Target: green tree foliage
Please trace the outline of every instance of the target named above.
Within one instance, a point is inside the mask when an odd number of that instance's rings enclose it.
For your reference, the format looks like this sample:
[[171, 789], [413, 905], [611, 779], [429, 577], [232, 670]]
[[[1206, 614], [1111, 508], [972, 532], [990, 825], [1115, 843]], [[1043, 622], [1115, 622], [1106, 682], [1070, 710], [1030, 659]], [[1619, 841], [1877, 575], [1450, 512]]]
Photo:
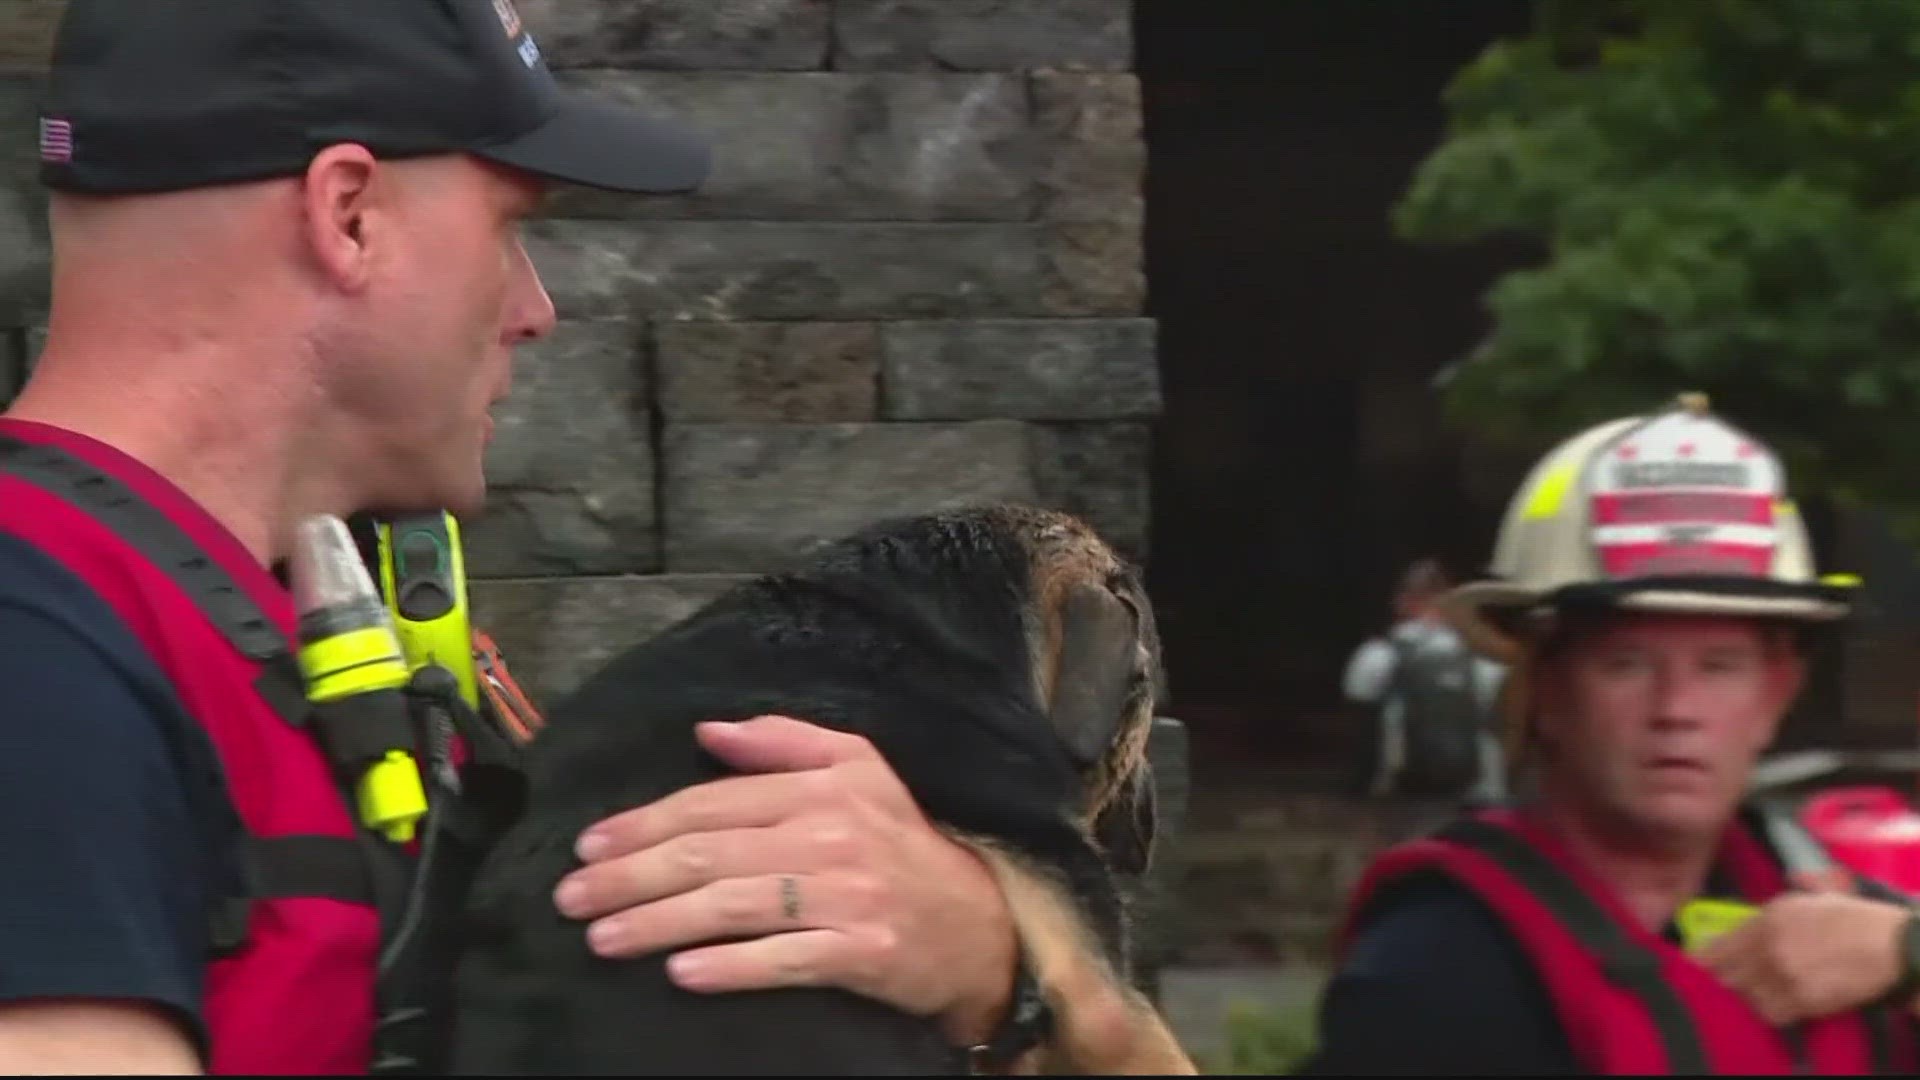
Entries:
[[1441, 243], [1520, 235], [1544, 244], [1546, 260], [1498, 279], [1488, 298], [1496, 327], [1446, 384], [1453, 414], [1495, 437], [1555, 440], [1588, 423], [1644, 410], [1685, 389], [1706, 390], [1719, 412], [1773, 443], [1787, 458], [1796, 485], [1920, 517], [1920, 1], [1913, 0], [1539, 0], [1532, 34], [1496, 43], [1456, 76], [1446, 93], [1449, 135], [1420, 167], [1394, 216], [1406, 237]]
[[1224, 1052], [1218, 1059], [1198, 1062], [1204, 1073], [1216, 1075], [1287, 1075], [1306, 1062], [1315, 1047], [1317, 1006], [1298, 1006], [1279, 1008], [1236, 1001], [1229, 1005], [1225, 1019], [1227, 1040]]

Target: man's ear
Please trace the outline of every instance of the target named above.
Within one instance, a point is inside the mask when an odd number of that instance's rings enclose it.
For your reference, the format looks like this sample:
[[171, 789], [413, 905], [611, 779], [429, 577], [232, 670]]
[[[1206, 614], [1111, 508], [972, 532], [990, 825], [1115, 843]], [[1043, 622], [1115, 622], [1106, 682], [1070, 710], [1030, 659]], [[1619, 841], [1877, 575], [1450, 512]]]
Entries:
[[1806, 657], [1786, 646], [1782, 646], [1776, 651], [1770, 651], [1767, 660], [1767, 669], [1769, 703], [1775, 718], [1774, 725], [1776, 729], [1804, 688], [1808, 672]]
[[1557, 742], [1559, 718], [1568, 714], [1565, 705], [1570, 694], [1569, 682], [1570, 676], [1564, 656], [1536, 658], [1526, 665], [1520, 677], [1526, 680], [1523, 687], [1526, 697], [1524, 719], [1515, 722], [1523, 723], [1527, 730], [1521, 733], [1523, 741], [1529, 739], [1544, 747]]
[[372, 271], [366, 239], [366, 218], [372, 203], [380, 165], [367, 149], [356, 144], [336, 144], [321, 151], [310, 161], [301, 190], [307, 244], [318, 270], [336, 289], [351, 294], [364, 290]]
[[1048, 711], [1052, 724], [1079, 767], [1090, 767], [1105, 757], [1120, 727], [1135, 681], [1141, 677], [1138, 619], [1131, 606], [1103, 586], [1078, 584], [1067, 588], [1058, 606], [1059, 639]]

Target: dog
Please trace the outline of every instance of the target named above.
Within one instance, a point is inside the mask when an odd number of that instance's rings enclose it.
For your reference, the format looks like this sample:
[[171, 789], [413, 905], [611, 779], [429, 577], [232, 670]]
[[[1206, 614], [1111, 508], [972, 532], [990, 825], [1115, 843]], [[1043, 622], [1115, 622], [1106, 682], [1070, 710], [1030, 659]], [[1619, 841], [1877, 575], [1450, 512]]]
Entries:
[[[1055, 1015], [1056, 1037], [1015, 1071], [1193, 1071], [1151, 1006], [1129, 987], [1129, 931], [1119, 876], [1147, 869], [1156, 823], [1145, 749], [1162, 661], [1152, 610], [1138, 574], [1078, 518], [1027, 506], [993, 505], [884, 521], [822, 548], [791, 569], [745, 583], [659, 635], [620, 654], [554, 708], [527, 749], [525, 808], [479, 869], [470, 891], [457, 973], [450, 1071], [469, 1074], [964, 1074], [967, 1052], [950, 1044], [934, 1022], [837, 988], [800, 988], [699, 996], [671, 984], [662, 957], [604, 960], [589, 952], [582, 926], [555, 911], [552, 891], [577, 864], [572, 843], [588, 824], [727, 773], [693, 738], [697, 722], [781, 713], [866, 737], [886, 759], [932, 822], [979, 853], [1000, 882], [1030, 964]], [[1095, 994], [1122, 1001], [1127, 1040], [1077, 1022], [1077, 1010]]]

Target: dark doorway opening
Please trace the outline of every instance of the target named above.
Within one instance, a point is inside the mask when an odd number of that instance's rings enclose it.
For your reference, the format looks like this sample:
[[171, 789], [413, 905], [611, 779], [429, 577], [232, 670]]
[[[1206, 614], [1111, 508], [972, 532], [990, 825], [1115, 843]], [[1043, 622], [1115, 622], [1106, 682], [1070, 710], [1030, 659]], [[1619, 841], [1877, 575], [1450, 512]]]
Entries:
[[1467, 352], [1486, 327], [1480, 297], [1497, 272], [1522, 256], [1517, 250], [1424, 250], [1395, 238], [1388, 212], [1445, 125], [1440, 95], [1453, 74], [1494, 39], [1527, 28], [1526, 0], [1474, 0], [1386, 5], [1336, 2], [1230, 3], [1213, 0], [1137, 0], [1137, 43], [1149, 156], [1147, 246], [1150, 314], [1159, 319], [1165, 406], [1154, 463], [1154, 542], [1149, 574], [1164, 625], [1174, 713], [1191, 725], [1197, 785], [1311, 786], [1335, 776], [1355, 721], [1341, 706], [1340, 677], [1350, 651], [1383, 621], [1392, 578], [1411, 559], [1432, 554], [1465, 574], [1481, 567], [1513, 474], [1510, 466], [1475, 464], [1442, 424], [1432, 377]]

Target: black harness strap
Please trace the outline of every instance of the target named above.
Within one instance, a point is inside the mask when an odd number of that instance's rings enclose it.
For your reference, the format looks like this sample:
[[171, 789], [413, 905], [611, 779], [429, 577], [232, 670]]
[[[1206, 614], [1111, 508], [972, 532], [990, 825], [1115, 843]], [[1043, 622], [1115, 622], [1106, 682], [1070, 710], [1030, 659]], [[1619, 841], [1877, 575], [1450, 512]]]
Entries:
[[244, 885], [239, 894], [217, 898], [212, 916], [212, 951], [217, 955], [228, 955], [244, 945], [252, 901], [270, 899], [321, 898], [379, 907], [382, 894], [361, 839], [319, 834], [299, 834], [265, 837], [248, 834], [241, 841], [238, 854], [239, 871]]
[[303, 726], [311, 713], [312, 707], [305, 693], [305, 680], [293, 652], [283, 649], [278, 653], [263, 660], [261, 670], [253, 684], [255, 690], [275, 712], [293, 726]]
[[[1899, 1048], [1898, 1028], [1908, 1022], [1904, 1011], [1895, 1005], [1883, 1004], [1864, 1010], [1863, 1016], [1875, 1072], [1880, 1075], [1894, 1075], [1909, 1071], [1911, 1064], [1902, 1060]], [[1875, 879], [1855, 875], [1855, 892], [1860, 896], [1906, 907], [1913, 905], [1910, 897]]]
[[[284, 636], [227, 573], [164, 514], [113, 477], [59, 448], [0, 437], [0, 470], [65, 499], [84, 510], [136, 548], [184, 590], [236, 649], [253, 660], [264, 661], [289, 651]], [[289, 719], [295, 723], [303, 722], [304, 714]]]
[[1900, 1072], [1896, 1062], [1894, 1022], [1885, 1007], [1875, 1007], [1865, 1011], [1863, 1015], [1874, 1074], [1879, 1075], [1893, 1075]]
[[[263, 665], [253, 687], [276, 713], [295, 727], [305, 727], [316, 712], [306, 698], [304, 680], [286, 637], [223, 568], [169, 518], [119, 480], [64, 450], [0, 436], [0, 472], [33, 484], [88, 513], [173, 579], [237, 651]], [[375, 904], [385, 926], [396, 918], [408, 885], [389, 865], [392, 856], [373, 852], [374, 838], [307, 835], [269, 838], [247, 835], [238, 854], [246, 895], [218, 897], [210, 916], [210, 948], [218, 956], [244, 945], [248, 906], [252, 899], [320, 897]], [[364, 754], [359, 739], [326, 738], [328, 725], [320, 725], [331, 758], [338, 764], [340, 751]], [[224, 801], [228, 797], [217, 759], [196, 763], [196, 770], [209, 774]], [[359, 733], [355, 718], [339, 714], [337, 730]], [[342, 792], [352, 813], [351, 786]]]
[[334, 767], [355, 774], [390, 745], [411, 746], [413, 734], [404, 716], [352, 716], [352, 710], [315, 709], [305, 697], [305, 681], [287, 639], [244, 590], [172, 520], [117, 479], [59, 448], [0, 437], [0, 470], [63, 498], [85, 511], [139, 551], [181, 588], [237, 651], [262, 665], [254, 688], [275, 712], [296, 728], [313, 724]]
[[1440, 830], [1435, 837], [1469, 848], [1493, 860], [1550, 910], [1560, 922], [1600, 963], [1609, 980], [1637, 997], [1649, 1013], [1665, 1050], [1669, 1075], [1705, 1075], [1711, 1070], [1692, 1017], [1682, 1000], [1662, 976], [1658, 955], [1632, 940], [1604, 909], [1548, 858], [1505, 829], [1478, 819], [1465, 819]]
[[[451, 966], [451, 919], [424, 919], [424, 935], [414, 917], [428, 909], [456, 906], [477, 860], [517, 808], [522, 781], [516, 756], [494, 725], [472, 713], [456, 698], [451, 702], [454, 721], [479, 759], [468, 763], [458, 784], [477, 798], [456, 798], [457, 791], [431, 778], [451, 771], [450, 760], [426, 759], [430, 807], [420, 861], [367, 828], [355, 828], [353, 837], [320, 835], [244, 836], [232, 868], [218, 884], [209, 918], [209, 952], [216, 957], [244, 947], [252, 900], [309, 897], [371, 904], [379, 911], [382, 937], [376, 984], [378, 1008], [373, 1073], [427, 1070], [443, 1048], [444, 1032], [433, 1017], [444, 1010], [446, 989], [433, 973]], [[30, 482], [93, 516], [176, 582], [237, 651], [262, 665], [253, 687], [278, 716], [297, 728], [311, 728], [332, 765], [350, 816], [356, 804], [353, 782], [369, 757], [394, 745], [420, 746], [412, 709], [386, 698], [383, 707], [355, 709], [353, 699], [316, 708], [306, 697], [306, 683], [290, 641], [228, 574], [169, 518], [118, 480], [63, 450], [0, 437], [0, 472]], [[189, 767], [233, 826], [221, 835], [243, 832], [217, 753], [203, 727], [193, 721], [186, 743]], [[438, 836], [442, 848], [439, 867], [428, 869]], [[446, 758], [446, 746], [429, 746]]]
[[314, 834], [310, 835], [288, 835], [271, 838], [249, 837], [244, 852], [246, 869], [253, 877], [252, 895], [260, 899], [318, 897], [370, 905], [375, 900], [373, 880], [358, 842], [344, 837]]
[[59, 448], [0, 437], [0, 471], [39, 487], [86, 512], [141, 553], [184, 591], [236, 650], [264, 665], [254, 687], [273, 709], [291, 725], [304, 726], [309, 715], [303, 680], [285, 637], [236, 582], [164, 513], [137, 495], [122, 482]]

